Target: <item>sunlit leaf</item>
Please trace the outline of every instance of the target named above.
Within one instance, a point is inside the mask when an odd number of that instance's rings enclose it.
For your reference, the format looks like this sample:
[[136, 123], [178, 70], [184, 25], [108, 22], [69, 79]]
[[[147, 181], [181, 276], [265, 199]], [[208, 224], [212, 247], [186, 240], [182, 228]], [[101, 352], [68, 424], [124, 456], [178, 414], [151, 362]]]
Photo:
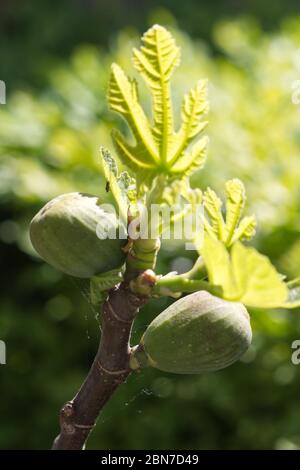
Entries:
[[219, 240], [224, 240], [225, 234], [225, 225], [223, 217], [221, 210], [222, 206], [222, 202], [221, 200], [212, 189], [208, 188], [204, 194], [204, 206], [210, 218], [212, 228], [216, 235]]
[[255, 249], [251, 247], [245, 247], [239, 241], [233, 245], [231, 252], [231, 260], [233, 269], [233, 273], [238, 289], [239, 295], [241, 295], [240, 300], [247, 305], [256, 307], [273, 308], [280, 306], [284, 303], [288, 295], [287, 288], [280, 275], [267, 257], [261, 254]]
[[138, 158], [138, 162], [142, 162], [150, 164], [158, 160], [158, 151], [151, 132], [149, 123], [141, 106], [138, 101], [136, 82], [128, 78], [120, 67], [116, 64], [112, 64], [109, 85], [108, 101], [111, 109], [121, 114], [127, 121], [136, 141], [136, 156], [142, 152], [142, 158]]
[[248, 240], [252, 238], [255, 234], [256, 232], [256, 221], [255, 216], [251, 215], [253, 216], [247, 216], [242, 219], [234, 233], [231, 239], [230, 244], [232, 244], [237, 241], [240, 240]]
[[135, 180], [126, 172], [122, 172], [119, 176], [117, 165], [114, 159], [111, 155], [110, 152], [103, 148], [101, 148], [101, 153], [102, 161], [104, 172], [105, 177], [107, 181], [109, 190], [111, 192], [116, 204], [123, 222], [127, 223], [127, 217], [128, 207], [130, 202], [135, 202]]
[[226, 181], [226, 211], [223, 218], [222, 209], [222, 202], [215, 192], [209, 188], [204, 192], [204, 206], [208, 216], [205, 220], [205, 228], [207, 233], [213, 234], [228, 247], [229, 247], [237, 241], [240, 240], [248, 240], [254, 236], [256, 227], [256, 220], [254, 216], [247, 216], [241, 219], [244, 208], [246, 198], [244, 185], [241, 181], [237, 179]]
[[241, 217], [242, 212], [244, 208], [245, 202], [245, 188], [243, 184], [239, 179], [233, 179], [226, 182], [225, 186], [226, 190], [226, 243], [229, 244]]
[[188, 176], [197, 170], [202, 169], [205, 163], [207, 154], [207, 149], [208, 139], [205, 135], [205, 137], [201, 138], [197, 143], [193, 145], [191, 150], [189, 152], [185, 152], [172, 167], [172, 173], [175, 177], [179, 175], [183, 177]]
[[[183, 153], [189, 144], [207, 125], [207, 121], [203, 121], [203, 115], [208, 112], [207, 91], [207, 80], [202, 80], [197, 83], [197, 86], [188, 93], [184, 98], [182, 109], [182, 124], [180, 129], [178, 132], [174, 141], [174, 153], [171, 157], [172, 164], [174, 165]], [[197, 148], [199, 149], [199, 144], [196, 146], [192, 152], [194, 155], [198, 153]]]
[[118, 131], [113, 131], [112, 136], [115, 147], [123, 163], [134, 171], [139, 188], [143, 185], [149, 188], [156, 175], [163, 174], [172, 179], [181, 179], [202, 168], [205, 162], [207, 145], [207, 139], [203, 138], [198, 141], [189, 149], [190, 144], [202, 131], [207, 123], [203, 118], [208, 109], [206, 94], [206, 81], [199, 81], [196, 86], [185, 96], [182, 109], [182, 124], [178, 132], [175, 132], [170, 85], [170, 80], [175, 67], [179, 64], [180, 51], [172, 35], [163, 26], [155, 25], [142, 36], [142, 47], [133, 49], [133, 64], [149, 88], [152, 96], [153, 108], [152, 112], [153, 123], [148, 120], [138, 100], [137, 86], [135, 81], [128, 78], [120, 67], [116, 63], [112, 65], [108, 97], [110, 109], [119, 113], [125, 118], [136, 142], [130, 142]]
[[281, 276], [276, 270], [267, 257], [261, 254], [252, 247], [245, 247], [239, 242], [235, 243], [229, 253], [222, 241], [206, 236], [201, 252], [208, 272], [209, 281], [213, 284], [221, 287], [223, 291], [223, 297], [228, 300], [239, 301], [249, 306], [267, 308], [274, 308], [282, 306], [288, 297], [288, 289]]
[[158, 25], [155, 25], [143, 35], [142, 40], [143, 44], [141, 48], [133, 50], [133, 61], [134, 65], [150, 88], [153, 99], [153, 115], [154, 119], [153, 134], [160, 149], [160, 157], [162, 162], [166, 162], [168, 155], [168, 149], [173, 133], [173, 117], [169, 83], [173, 70], [179, 63], [180, 50], [176, 45], [175, 41], [171, 34], [164, 28]]
[[200, 254], [203, 257], [208, 274], [209, 282], [214, 285], [222, 288], [224, 298], [232, 300], [239, 297], [232, 270], [229, 253], [223, 243], [208, 235], [205, 235]]

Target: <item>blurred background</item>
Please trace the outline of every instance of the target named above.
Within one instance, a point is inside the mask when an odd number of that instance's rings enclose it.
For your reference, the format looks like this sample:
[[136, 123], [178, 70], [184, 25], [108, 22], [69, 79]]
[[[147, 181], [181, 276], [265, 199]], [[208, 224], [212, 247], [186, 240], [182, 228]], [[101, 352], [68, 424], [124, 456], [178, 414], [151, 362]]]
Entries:
[[[0, 365], [0, 449], [48, 449], [58, 430], [58, 410], [78, 389], [87, 372], [97, 347], [99, 332], [98, 316], [90, 303], [85, 285], [54, 270], [36, 257], [29, 243], [28, 228], [30, 220], [46, 201], [63, 192], [82, 191], [104, 196], [105, 184], [99, 162], [99, 146], [111, 148], [110, 129], [120, 123], [119, 118], [108, 111], [105, 97], [110, 63], [116, 60], [131, 75], [130, 50], [142, 33], [153, 23], [160, 23], [171, 29], [182, 49], [182, 64], [173, 78], [173, 100], [178, 119], [182, 94], [200, 78], [208, 77], [211, 108], [208, 132], [210, 139], [209, 157], [205, 170], [193, 176], [193, 185], [203, 188], [209, 185], [222, 193], [226, 179], [239, 176], [245, 183], [248, 196], [247, 212], [258, 215], [259, 229], [255, 241], [257, 248], [269, 255], [279, 270], [291, 278], [300, 276], [300, 185], [300, 106], [292, 102], [293, 84], [300, 79], [300, 5], [296, 0], [199, 1], [101, 0], [0, 0], [0, 79], [6, 82], [7, 103], [0, 106], [0, 261], [1, 265], [0, 338], [7, 344], [7, 365]], [[126, 385], [119, 389], [101, 416], [88, 444], [90, 449], [300, 449], [300, 367], [291, 363], [291, 342], [300, 338], [300, 311], [267, 311], [251, 310], [254, 343], [242, 361], [221, 372], [201, 376], [176, 376], [149, 370], [130, 377]], [[188, 269], [196, 255], [175, 244], [164, 244], [159, 260], [158, 272]], [[134, 330], [134, 342], [138, 340], [147, 325], [170, 301], [153, 300], [141, 313]], [[150, 99], [142, 85], [140, 94], [147, 105]]]

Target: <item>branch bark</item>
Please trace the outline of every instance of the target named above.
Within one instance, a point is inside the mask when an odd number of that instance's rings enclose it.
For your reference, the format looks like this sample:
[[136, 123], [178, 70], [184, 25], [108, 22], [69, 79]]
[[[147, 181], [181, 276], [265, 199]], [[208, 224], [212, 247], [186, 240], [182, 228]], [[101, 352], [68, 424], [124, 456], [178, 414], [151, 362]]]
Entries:
[[99, 349], [86, 379], [74, 399], [66, 403], [60, 411], [60, 432], [53, 444], [52, 450], [81, 450], [84, 446], [89, 435], [95, 424], [99, 414], [118, 386], [123, 383], [131, 372], [129, 365], [130, 349], [130, 337], [132, 325], [139, 308], [147, 302], [148, 298], [131, 292], [128, 283], [124, 281], [118, 286], [111, 290], [103, 307], [102, 331]]

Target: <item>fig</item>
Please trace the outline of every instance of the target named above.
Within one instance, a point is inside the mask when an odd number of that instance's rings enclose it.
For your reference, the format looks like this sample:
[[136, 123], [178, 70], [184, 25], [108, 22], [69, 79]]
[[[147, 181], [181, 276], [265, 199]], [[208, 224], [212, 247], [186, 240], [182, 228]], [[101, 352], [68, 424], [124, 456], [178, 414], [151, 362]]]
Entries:
[[166, 372], [182, 374], [195, 374], [223, 369], [238, 360], [250, 345], [252, 336], [249, 315], [243, 304], [234, 302], [230, 302], [214, 296], [205, 291], [199, 291], [182, 298], [175, 302], [153, 320], [146, 330], [139, 345], [132, 349], [131, 365], [133, 369], [149, 365]]
[[[102, 209], [101, 202], [97, 196], [75, 192], [60, 195], [49, 202], [35, 215], [30, 224], [30, 236], [33, 247], [44, 260], [57, 269], [72, 276], [82, 278], [89, 278], [95, 275], [110, 271], [119, 267], [124, 263], [125, 254], [122, 248], [126, 243], [126, 235], [122, 240], [119, 235], [122, 228], [124, 234], [124, 228], [118, 226], [117, 218]], [[103, 233], [99, 235], [103, 227], [109, 229], [109, 233], [115, 233], [115, 238], [104, 238]]]

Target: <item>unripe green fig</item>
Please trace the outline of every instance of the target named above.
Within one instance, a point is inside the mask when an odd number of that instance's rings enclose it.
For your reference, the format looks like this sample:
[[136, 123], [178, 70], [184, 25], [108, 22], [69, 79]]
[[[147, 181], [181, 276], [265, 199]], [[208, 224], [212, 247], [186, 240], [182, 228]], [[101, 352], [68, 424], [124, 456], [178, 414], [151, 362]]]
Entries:
[[[97, 196], [73, 192], [61, 195], [48, 202], [36, 215], [32, 220], [30, 226], [30, 236], [33, 247], [44, 260], [57, 269], [72, 276], [83, 278], [88, 278], [120, 267], [124, 263], [125, 254], [122, 248], [126, 243], [126, 239], [120, 239], [118, 232], [120, 228], [117, 224], [117, 220], [101, 208], [101, 203]], [[100, 238], [101, 227], [115, 229], [116, 238]]]
[[249, 315], [245, 307], [241, 303], [229, 302], [214, 296], [205, 291], [199, 291], [178, 300], [155, 318], [146, 330], [139, 345], [133, 349], [131, 361], [131, 368], [143, 367], [149, 365], [163, 371], [181, 374], [194, 374], [218, 370], [226, 367], [238, 360], [251, 344], [252, 333], [250, 324]]

